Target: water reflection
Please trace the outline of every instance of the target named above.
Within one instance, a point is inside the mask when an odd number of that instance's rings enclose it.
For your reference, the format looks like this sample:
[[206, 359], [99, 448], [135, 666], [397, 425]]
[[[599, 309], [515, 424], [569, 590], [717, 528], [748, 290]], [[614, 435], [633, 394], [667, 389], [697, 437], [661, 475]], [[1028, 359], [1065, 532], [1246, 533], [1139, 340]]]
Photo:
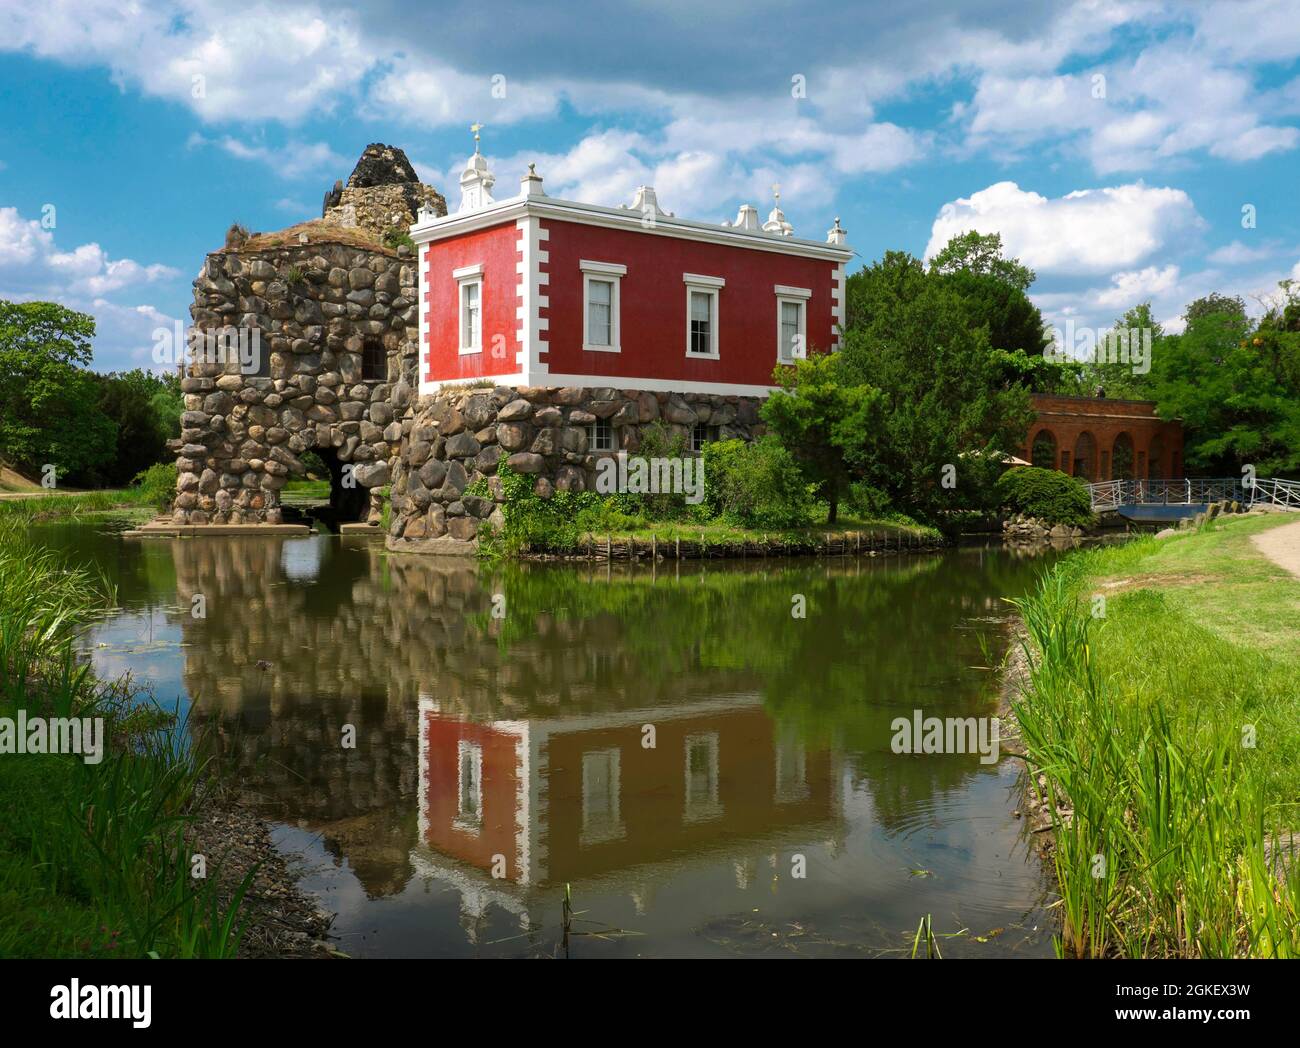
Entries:
[[[1001, 643], [1002, 595], [1022, 591], [1038, 565], [995, 550], [912, 559], [606, 568], [530, 565], [486, 574], [465, 562], [389, 556], [363, 538], [130, 540], [67, 525], [49, 530], [48, 539], [101, 563], [115, 578], [123, 608], [89, 638], [101, 668], [145, 673], [162, 699], [178, 694], [232, 762], [242, 797], [285, 827], [280, 840], [308, 861], [307, 883], [341, 914], [337, 926], [349, 953], [390, 955], [553, 952], [564, 884], [591, 918], [639, 936], [584, 942], [585, 951], [600, 954], [871, 953], [901, 948], [901, 933], [928, 911], [943, 931], [967, 927], [991, 942], [955, 938], [945, 953], [1045, 952], [1038, 870], [1025, 859], [1007, 799], [1015, 768], [981, 766], [977, 756], [896, 756], [889, 749], [889, 722], [919, 707], [938, 716], [991, 714], [992, 693], [982, 642]], [[795, 594], [806, 600], [807, 619], [790, 614]]]

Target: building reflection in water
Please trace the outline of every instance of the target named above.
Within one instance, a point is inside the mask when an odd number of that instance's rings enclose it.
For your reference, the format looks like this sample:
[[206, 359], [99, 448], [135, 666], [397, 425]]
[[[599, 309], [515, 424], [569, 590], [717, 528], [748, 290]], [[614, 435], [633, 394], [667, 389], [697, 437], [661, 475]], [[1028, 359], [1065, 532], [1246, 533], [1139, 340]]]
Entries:
[[[463, 561], [388, 556], [375, 543], [323, 537], [291, 541], [255, 537], [148, 544], [140, 571], [152, 578], [173, 567], [191, 727], [233, 760], [232, 785], [266, 817], [309, 831], [374, 901], [401, 895], [414, 879], [457, 891], [468, 938], [495, 906], [526, 930], [540, 897], [553, 901], [564, 887], [633, 899], [639, 913], [684, 870], [723, 872], [743, 889], [790, 851], [812, 846], [838, 856], [850, 834], [904, 834], [941, 822], [963, 864], [981, 847], [969, 825], [941, 815], [944, 802], [986, 771], [973, 759], [896, 760], [888, 751], [890, 719], [920, 703], [938, 712], [988, 709], [983, 682], [968, 669], [981, 658], [978, 635], [967, 626], [1002, 614], [1000, 596], [1018, 585], [998, 571], [1034, 572], [1009, 560], [968, 558], [935, 586], [940, 560], [634, 568], [521, 566], [490, 573]], [[863, 856], [853, 881], [880, 868], [906, 879], [905, 859]], [[791, 621], [790, 592], [806, 595], [810, 620]], [[206, 597], [206, 618], [189, 615], [194, 594]], [[356, 729], [355, 749], [341, 745], [348, 724]], [[496, 595], [504, 595], [505, 617], [492, 614]]]

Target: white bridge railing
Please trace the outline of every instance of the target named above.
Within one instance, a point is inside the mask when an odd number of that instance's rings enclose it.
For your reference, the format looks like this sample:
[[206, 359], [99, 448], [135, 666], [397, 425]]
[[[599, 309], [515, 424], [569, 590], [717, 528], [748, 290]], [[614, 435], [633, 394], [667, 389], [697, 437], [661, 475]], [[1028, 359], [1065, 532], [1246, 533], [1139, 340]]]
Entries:
[[1248, 505], [1268, 504], [1300, 510], [1300, 481], [1256, 478], [1252, 483], [1244, 478], [1187, 478], [1166, 480], [1113, 480], [1087, 484], [1094, 512], [1113, 510], [1126, 505], [1200, 505], [1218, 501], [1235, 501]]

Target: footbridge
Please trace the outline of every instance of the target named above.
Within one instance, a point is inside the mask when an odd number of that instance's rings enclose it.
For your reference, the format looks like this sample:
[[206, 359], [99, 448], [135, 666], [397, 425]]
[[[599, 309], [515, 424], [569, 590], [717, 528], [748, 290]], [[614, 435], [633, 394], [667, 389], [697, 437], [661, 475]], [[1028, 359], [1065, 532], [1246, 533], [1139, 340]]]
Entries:
[[1207, 510], [1210, 504], [1223, 501], [1240, 503], [1247, 507], [1267, 505], [1290, 510], [1300, 510], [1300, 481], [1256, 478], [1253, 482], [1246, 478], [1186, 478], [1166, 480], [1113, 480], [1086, 484], [1094, 513], [1115, 512], [1129, 520], [1154, 522], [1178, 520]]

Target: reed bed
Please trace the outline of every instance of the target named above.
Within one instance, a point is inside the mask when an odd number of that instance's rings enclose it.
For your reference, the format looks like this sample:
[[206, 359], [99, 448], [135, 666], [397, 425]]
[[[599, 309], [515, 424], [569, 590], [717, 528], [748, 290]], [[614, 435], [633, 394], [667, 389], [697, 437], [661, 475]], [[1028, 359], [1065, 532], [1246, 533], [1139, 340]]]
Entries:
[[0, 912], [0, 957], [226, 957], [235, 954], [243, 931], [238, 913], [253, 872], [232, 893], [220, 891], [214, 862], [204, 877], [195, 877], [189, 829], [211, 794], [210, 768], [185, 742], [185, 732], [160, 730], [160, 710], [142, 701], [129, 680], [101, 683], [75, 652], [75, 633], [92, 613], [111, 604], [113, 595], [104, 581], [32, 545], [14, 519], [0, 520], [0, 716], [103, 717], [105, 746], [101, 763], [87, 763], [77, 754], [0, 754]]
[[1095, 617], [1088, 597], [1096, 579], [1116, 564], [1134, 565], [1157, 553], [1152, 539], [1132, 548], [1077, 555], [1058, 564], [1027, 599], [1016, 600], [1027, 634], [1028, 678], [1015, 708], [1027, 753], [1029, 786], [1050, 811], [1062, 924], [1058, 952], [1067, 957], [1294, 957], [1300, 955], [1300, 886], [1291, 834], [1297, 817], [1292, 763], [1297, 733], [1291, 689], [1295, 668], [1223, 639], [1152, 586], [1111, 598], [1104, 618]]

